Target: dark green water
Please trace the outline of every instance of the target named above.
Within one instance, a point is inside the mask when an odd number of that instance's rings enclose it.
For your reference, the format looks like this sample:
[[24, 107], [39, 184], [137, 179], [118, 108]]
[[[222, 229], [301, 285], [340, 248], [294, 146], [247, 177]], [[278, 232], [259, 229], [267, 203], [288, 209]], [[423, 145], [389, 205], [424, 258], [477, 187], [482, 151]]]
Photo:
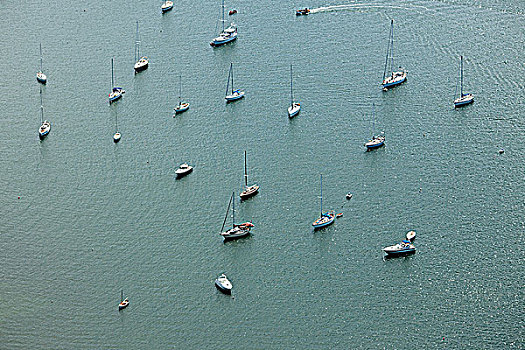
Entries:
[[[207, 44], [214, 36], [220, 1], [201, 0], [176, 2], [173, 12], [160, 15], [160, 1], [59, 2], [0, 2], [0, 41], [4, 60], [0, 90], [2, 130], [0, 167], [2, 222], [0, 230], [0, 348], [11, 349], [155, 349], [202, 349], [206, 348], [263, 349], [524, 349], [524, 193], [524, 69], [525, 5], [522, 1], [385, 1], [347, 2], [345, 7], [325, 8], [307, 17], [294, 17], [294, 8], [338, 6], [343, 2], [234, 1], [226, 7], [238, 9], [239, 40], [227, 47], [213, 49]], [[247, 149], [250, 177], [261, 185], [260, 195], [237, 206], [239, 220], [253, 220], [256, 226], [250, 239], [224, 244], [218, 234], [231, 192], [242, 189], [243, 151]], [[396, 19], [396, 60], [409, 71], [407, 83], [384, 94], [380, 89], [390, 18]], [[347, 191], [355, 194], [342, 210], [345, 216], [324, 231], [313, 233], [310, 224], [318, 215], [319, 174], [323, 173], [325, 208], [340, 211]], [[41, 143], [36, 135], [39, 126], [38, 45], [42, 42], [48, 84], [43, 89], [45, 116], [52, 124], [51, 134]], [[416, 256], [384, 261], [381, 248], [399, 241], [410, 228], [418, 231]], [[475, 93], [476, 103], [457, 111], [452, 108], [460, 54], [465, 56], [465, 90]], [[362, 145], [370, 136], [372, 103], [376, 104], [377, 128], [387, 132], [386, 148], [366, 153]], [[230, 61], [235, 62], [235, 85], [247, 91], [245, 100], [225, 106], [223, 98]], [[135, 21], [140, 20], [142, 53], [150, 57], [149, 70], [133, 76]], [[294, 63], [295, 97], [303, 104], [300, 116], [288, 121], [289, 63]], [[121, 101], [108, 107], [111, 56], [115, 58], [115, 81], [127, 91]], [[224, 270], [232, 278], [235, 299], [218, 293], [212, 280]], [[192, 106], [187, 113], [171, 118], [178, 98], [178, 74], [183, 73], [183, 96]], [[195, 165], [194, 173], [177, 182], [173, 172], [182, 161]], [[117, 312], [121, 288], [132, 302], [125, 311]], [[118, 145], [111, 142], [117, 113], [122, 139]]]

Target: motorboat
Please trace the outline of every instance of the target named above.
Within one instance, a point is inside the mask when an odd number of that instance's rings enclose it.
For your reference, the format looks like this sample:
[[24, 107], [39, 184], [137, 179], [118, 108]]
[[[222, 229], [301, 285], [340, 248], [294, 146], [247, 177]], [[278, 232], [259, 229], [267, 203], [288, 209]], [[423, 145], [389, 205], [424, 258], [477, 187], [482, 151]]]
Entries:
[[236, 25], [232, 23], [231, 23], [229, 27], [225, 29], [215, 38], [210, 42], [210, 45], [214, 47], [220, 46], [227, 43], [231, 42], [237, 39], [238, 34]]
[[387, 247], [383, 248], [383, 250], [387, 255], [392, 256], [399, 256], [411, 254], [415, 253], [416, 249], [414, 245], [409, 241], [407, 240], [403, 240], [403, 241], [397, 244]]
[[228, 279], [225, 274], [221, 274], [220, 276], [215, 279], [215, 285], [218, 290], [226, 294], [230, 295], [233, 287], [231, 282]]
[[335, 216], [334, 212], [332, 211], [328, 211], [330, 212], [326, 212], [319, 217], [321, 218], [319, 218], [312, 223], [314, 230], [318, 230], [319, 229], [330, 225], [334, 222]]
[[406, 235], [406, 239], [412, 243], [415, 240], [416, 236], [416, 231], [408, 231]]
[[181, 164], [177, 170], [175, 172], [177, 176], [178, 179], [187, 175], [193, 171], [193, 167], [189, 165], [186, 163], [182, 164]]
[[121, 138], [121, 134], [118, 132], [116, 132], [113, 137], [113, 141], [116, 143], [118, 143], [119, 142]]
[[167, 0], [161, 5], [161, 9], [162, 13], [169, 11], [173, 9], [173, 1]]
[[369, 141], [364, 144], [364, 145], [367, 149], [371, 149], [378, 148], [383, 146], [385, 141], [385, 136], [383, 135], [376, 135], [378, 136], [373, 136]]
[[39, 137], [42, 139], [49, 134], [51, 127], [51, 125], [49, 121], [45, 120], [41, 125], [39, 129]]
[[306, 8], [302, 9], [296, 10], [296, 16], [307, 15], [311, 12], [310, 11], [308, 8]]

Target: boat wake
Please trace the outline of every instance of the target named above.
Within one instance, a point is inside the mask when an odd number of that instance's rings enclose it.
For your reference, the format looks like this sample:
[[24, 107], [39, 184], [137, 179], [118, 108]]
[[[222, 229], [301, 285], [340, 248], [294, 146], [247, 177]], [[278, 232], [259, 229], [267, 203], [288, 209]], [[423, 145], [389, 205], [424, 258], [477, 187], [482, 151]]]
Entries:
[[349, 4], [329, 6], [310, 9], [310, 14], [317, 13], [325, 12], [346, 11], [363, 9], [384, 8], [407, 9], [411, 8], [407, 7], [394, 4], [388, 4], [366, 3], [357, 3], [355, 4]]

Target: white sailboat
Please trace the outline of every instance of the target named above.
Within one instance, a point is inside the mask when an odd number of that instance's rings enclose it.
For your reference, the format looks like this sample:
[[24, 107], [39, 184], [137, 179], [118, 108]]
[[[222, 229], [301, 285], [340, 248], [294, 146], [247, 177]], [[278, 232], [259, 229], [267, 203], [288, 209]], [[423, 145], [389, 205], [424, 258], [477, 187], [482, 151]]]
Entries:
[[471, 103], [474, 102], [474, 97], [472, 93], [466, 93], [468, 94], [463, 93], [463, 56], [460, 56], [460, 95], [454, 100], [454, 104], [455, 108], [463, 106]]
[[[243, 98], [245, 94], [245, 92], [239, 89], [234, 90], [234, 78], [233, 67], [233, 63], [231, 63], [229, 72], [228, 76], [228, 80], [226, 90], [226, 94], [225, 98], [227, 102], [231, 102]], [[230, 84], [230, 79], [231, 81], [231, 93], [228, 93]]]
[[240, 196], [241, 200], [244, 200], [254, 196], [258, 193], [260, 186], [256, 184], [251, 184], [253, 185], [248, 186], [247, 162], [247, 153], [245, 150], [244, 155], [244, 174], [245, 184], [243, 192], [240, 193]]
[[369, 150], [377, 148], [384, 146], [385, 138], [384, 131], [377, 135], [374, 135], [375, 123], [375, 104], [373, 104], [372, 113], [372, 137], [369, 141], [364, 144], [368, 151]]
[[44, 112], [42, 96], [42, 89], [40, 86], [40, 91], [41, 107], [40, 105], [41, 113], [41, 125], [39, 128], [39, 135], [40, 139], [42, 139], [49, 134], [51, 127], [50, 121], [44, 120]]
[[139, 25], [138, 20], [136, 23], [137, 27], [136, 31], [135, 52], [135, 60], [136, 62], [134, 66], [135, 74], [148, 68], [149, 62], [149, 61], [148, 57], [144, 56], [140, 57], [140, 46], [139, 29]]
[[222, 7], [221, 5], [222, 13], [222, 19], [220, 20], [222, 25], [222, 30], [220, 34], [210, 42], [211, 47], [216, 47], [233, 41], [237, 39], [237, 27], [232, 22], [229, 27], [225, 29], [225, 9], [224, 0], [222, 0]]
[[293, 95], [293, 79], [292, 64], [290, 64], [290, 91], [291, 103], [289, 107], [288, 108], [288, 114], [289, 118], [292, 118], [298, 114], [299, 114], [300, 110], [300, 103], [294, 102]]
[[173, 1], [167, 0], [166, 2], [165, 0], [161, 6], [161, 10], [163, 14], [164, 13], [173, 9]]
[[321, 173], [320, 180], [321, 193], [320, 200], [320, 217], [313, 222], [312, 225], [315, 231], [316, 230], [325, 227], [332, 224], [333, 223], [335, 219], [335, 215], [333, 211], [333, 210], [328, 211], [323, 213], [322, 194], [322, 175]]
[[[235, 224], [235, 193], [233, 192], [231, 196], [225, 218], [222, 226], [220, 235], [222, 236], [225, 242], [231, 240], [247, 237], [250, 233], [251, 228], [254, 227], [253, 223], [247, 222], [240, 224]], [[232, 227], [226, 231], [223, 231], [229, 212], [230, 206], [232, 206]]]
[[178, 114], [187, 111], [189, 108], [189, 103], [185, 102], [182, 101], [181, 93], [182, 91], [182, 79], [180, 74], [180, 82], [179, 97], [179, 101], [178, 105], [174, 108], [175, 114]]
[[122, 97], [122, 94], [126, 93], [125, 92], [124, 88], [114, 86], [114, 61], [112, 57], [111, 62], [111, 91], [109, 95], [109, 100], [110, 104], [115, 101]]
[[407, 73], [403, 68], [399, 71], [394, 71], [394, 53], [393, 49], [394, 41], [394, 20], [392, 19], [388, 46], [387, 51], [385, 66], [382, 84], [383, 88], [385, 91], [389, 88], [400, 84], [406, 81]]
[[42, 69], [43, 64], [42, 47], [41, 43], [40, 46], [40, 70], [37, 72], [36, 77], [37, 81], [43, 84], [46, 84], [47, 82], [47, 77], [43, 72], [43, 67]]
[[121, 138], [121, 134], [118, 130], [118, 117], [116, 109], [115, 111], [115, 122], [116, 126], [115, 130], [116, 130], [115, 134], [113, 136], [113, 140], [116, 144], [117, 143], [119, 142]]
[[125, 308], [129, 305], [129, 300], [128, 298], [124, 299], [123, 298], [123, 290], [121, 290], [121, 300], [120, 298], [121, 302], [119, 304], [119, 311]]

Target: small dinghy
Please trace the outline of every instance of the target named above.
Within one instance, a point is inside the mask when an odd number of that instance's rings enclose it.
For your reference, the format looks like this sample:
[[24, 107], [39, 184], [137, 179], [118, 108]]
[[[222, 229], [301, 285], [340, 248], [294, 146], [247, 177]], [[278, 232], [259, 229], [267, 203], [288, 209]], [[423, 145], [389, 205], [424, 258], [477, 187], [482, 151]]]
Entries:
[[229, 14], [230, 16], [237, 13], [237, 10], [235, 9], [233, 9], [229, 11]]
[[343, 213], [338, 213], [337, 215], [336, 213], [336, 218], [339, 218], [343, 216]]
[[168, 1], [170, 0], [166, 1], [161, 5], [161, 9], [162, 13], [169, 11], [173, 9], [173, 1]]
[[308, 8], [306, 8], [302, 9], [296, 10], [296, 16], [307, 15], [311, 12], [310, 11]]
[[187, 164], [188, 163], [184, 163], [179, 166], [179, 167], [175, 172], [177, 176], [177, 178], [181, 178], [187, 175], [193, 171], [193, 167]]
[[119, 142], [121, 138], [121, 134], [118, 132], [116, 132], [113, 137], [113, 141], [116, 143], [118, 143]]
[[383, 251], [389, 256], [401, 256], [415, 253], [416, 249], [414, 245], [409, 241], [407, 240], [403, 240], [403, 241], [397, 244], [387, 247], [383, 248]]
[[121, 289], [121, 302], [119, 304], [119, 311], [125, 308], [129, 305], [129, 300], [128, 298], [124, 299], [123, 298], [123, 292]]
[[232, 289], [233, 288], [232, 284], [228, 279], [225, 274], [221, 274], [220, 276], [215, 279], [215, 285], [217, 289], [225, 294], [231, 295]]
[[406, 235], [406, 239], [412, 243], [415, 240], [416, 236], [416, 231], [408, 231]]
[[348, 193], [346, 196], [347, 201], [348, 200], [352, 199], [353, 195], [352, 193]]

